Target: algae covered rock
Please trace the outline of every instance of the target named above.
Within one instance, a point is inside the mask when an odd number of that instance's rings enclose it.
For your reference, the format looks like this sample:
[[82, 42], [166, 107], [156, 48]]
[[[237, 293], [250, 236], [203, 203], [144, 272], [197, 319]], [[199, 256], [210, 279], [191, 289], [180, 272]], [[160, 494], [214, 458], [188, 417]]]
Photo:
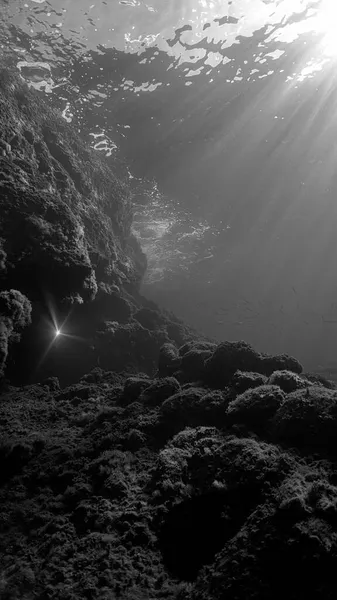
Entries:
[[290, 444], [300, 448], [310, 448], [320, 450], [329, 453], [335, 453], [337, 448], [336, 438], [337, 416], [337, 392], [333, 390], [329, 390], [322, 387], [314, 386], [306, 390], [297, 390], [289, 394], [285, 400], [280, 406], [276, 412], [271, 424], [273, 433], [278, 439], [282, 439]]
[[289, 393], [294, 391], [297, 389], [302, 389], [308, 386], [309, 384], [295, 373], [288, 370], [278, 370], [273, 372], [271, 376], [269, 377], [268, 382], [271, 385], [278, 385], [284, 392]]
[[176, 393], [180, 390], [180, 385], [177, 379], [171, 376], [172, 377], [166, 377], [154, 380], [151, 384], [142, 391], [140, 398], [141, 401], [150, 406], [158, 406], [162, 404], [165, 400]]
[[31, 313], [32, 309], [31, 304], [27, 297], [17, 290], [9, 290], [0, 292], [0, 378], [4, 373], [5, 367], [11, 342], [20, 342], [20, 332], [31, 323]]
[[164, 377], [173, 375], [179, 368], [181, 361], [177, 348], [174, 344], [170, 343], [165, 343], [161, 346], [159, 356], [158, 371], [159, 375]]
[[295, 373], [301, 373], [303, 369], [301, 364], [296, 359], [285, 354], [273, 356], [260, 353], [253, 348], [250, 344], [244, 341], [233, 342], [225, 341], [219, 344], [213, 352], [210, 357], [206, 359], [204, 367], [206, 381], [211, 385], [215, 387], [224, 387], [228, 384], [237, 370], [255, 372], [265, 375], [269, 375], [276, 370], [286, 369]]
[[229, 403], [227, 410], [227, 415], [231, 422], [243, 423], [255, 430], [262, 430], [274, 415], [285, 399], [285, 394], [278, 385], [262, 385], [255, 388], [249, 389], [245, 392], [237, 397]]
[[267, 383], [267, 377], [259, 373], [250, 372], [246, 371], [242, 371], [238, 370], [235, 373], [231, 381], [231, 384], [239, 394], [240, 394], [251, 388], [254, 388], [263, 385]]

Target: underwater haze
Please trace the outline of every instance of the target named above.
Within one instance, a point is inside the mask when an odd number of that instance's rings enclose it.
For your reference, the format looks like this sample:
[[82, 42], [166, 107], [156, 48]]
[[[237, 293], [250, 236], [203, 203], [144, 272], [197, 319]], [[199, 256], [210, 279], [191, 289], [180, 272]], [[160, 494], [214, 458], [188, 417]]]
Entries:
[[0, 0], [0, 62], [17, 71], [74, 125], [97, 152], [104, 153], [121, 176], [127, 178], [133, 190], [135, 214], [133, 228], [148, 258], [148, 270], [142, 288], [143, 294], [167, 308], [204, 333], [219, 340], [245, 340], [262, 352], [292, 354], [308, 369], [332, 375], [337, 368], [337, 220], [337, 72], [337, 0], [25, 0]]

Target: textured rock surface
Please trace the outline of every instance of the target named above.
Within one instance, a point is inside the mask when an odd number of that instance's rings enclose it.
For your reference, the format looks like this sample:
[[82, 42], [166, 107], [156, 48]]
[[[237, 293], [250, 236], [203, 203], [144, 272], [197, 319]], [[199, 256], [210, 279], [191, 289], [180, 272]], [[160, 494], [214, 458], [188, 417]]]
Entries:
[[[74, 129], [68, 125], [60, 115], [55, 114], [39, 96], [6, 71], [0, 72], [0, 215], [0, 291], [14, 289], [26, 296], [32, 307], [32, 325], [23, 335], [21, 345], [9, 355], [7, 375], [17, 381], [37, 380], [42, 376], [58, 375], [64, 383], [73, 381], [96, 365], [119, 370], [126, 366], [151, 372], [155, 366], [160, 346], [166, 342], [182, 343], [195, 336], [182, 323], [139, 295], [138, 288], [146, 268], [146, 259], [135, 237], [131, 234], [132, 210], [131, 194], [127, 184], [117, 178], [106, 161], [84, 144]], [[53, 341], [56, 326], [61, 329], [63, 336]]]
[[305, 600], [309, 596], [332, 600], [337, 594], [335, 567], [337, 556], [337, 495], [336, 462], [337, 392], [300, 376], [307, 388], [287, 393], [275, 384], [256, 387], [251, 373], [252, 388], [238, 396], [235, 377], [225, 390], [212, 390], [191, 379], [181, 387], [174, 377], [153, 378], [140, 374], [133, 377], [96, 368], [77, 383], [60, 390], [56, 377], [22, 388], [8, 386], [1, 395], [0, 410], [1, 435], [0, 442], [0, 597], [5, 599], [24, 598], [43, 600], [117, 599], [220, 600], [225, 597], [243, 600], [249, 598]]

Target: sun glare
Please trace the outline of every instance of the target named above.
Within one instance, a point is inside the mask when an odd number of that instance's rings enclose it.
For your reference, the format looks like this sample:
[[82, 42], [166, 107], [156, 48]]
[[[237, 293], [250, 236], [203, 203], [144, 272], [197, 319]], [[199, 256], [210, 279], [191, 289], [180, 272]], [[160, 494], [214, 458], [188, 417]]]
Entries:
[[61, 331], [58, 329], [56, 329], [55, 333], [55, 337], [59, 337], [57, 336], [61, 335]]
[[337, 55], [337, 38], [336, 33], [337, 11], [337, 0], [321, 0], [321, 3], [315, 11], [314, 20], [314, 31], [317, 33], [322, 35], [322, 50], [324, 54], [332, 56]]

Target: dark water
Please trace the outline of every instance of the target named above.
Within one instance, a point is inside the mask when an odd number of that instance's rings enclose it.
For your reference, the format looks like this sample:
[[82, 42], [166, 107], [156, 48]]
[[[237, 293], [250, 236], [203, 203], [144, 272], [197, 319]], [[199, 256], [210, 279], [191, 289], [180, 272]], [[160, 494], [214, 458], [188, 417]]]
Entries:
[[263, 351], [292, 353], [310, 369], [337, 367], [337, 75], [336, 0], [268, 0], [104, 0], [0, 0], [0, 61], [20, 71], [22, 77], [46, 96], [98, 151], [103, 152], [129, 180], [134, 189], [136, 209], [134, 228], [148, 254], [149, 268], [143, 288], [145, 294], [167, 306], [199, 329], [220, 339], [244, 339]]

